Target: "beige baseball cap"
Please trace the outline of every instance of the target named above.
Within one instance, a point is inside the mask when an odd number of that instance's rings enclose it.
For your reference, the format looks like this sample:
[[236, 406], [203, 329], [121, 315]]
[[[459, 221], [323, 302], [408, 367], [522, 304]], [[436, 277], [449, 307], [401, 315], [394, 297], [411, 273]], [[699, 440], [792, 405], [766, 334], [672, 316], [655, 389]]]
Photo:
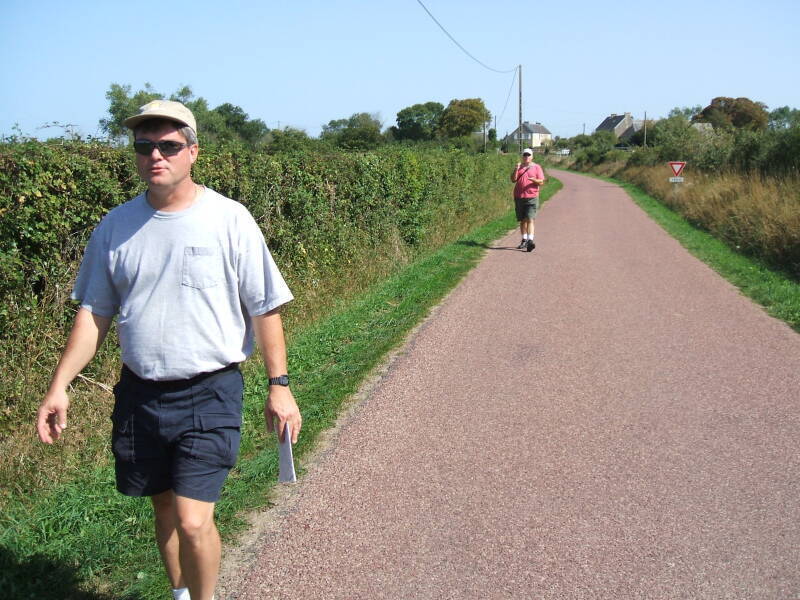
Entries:
[[180, 102], [167, 100], [154, 100], [142, 106], [137, 114], [126, 119], [122, 122], [125, 126], [131, 129], [135, 128], [139, 123], [145, 120], [155, 118], [164, 118], [169, 119], [190, 127], [197, 133], [196, 121], [194, 116], [190, 110]]
[[523, 156], [524, 154], [528, 154], [532, 155], [533, 153], [532, 149], [530, 148], [525, 148], [522, 152]]

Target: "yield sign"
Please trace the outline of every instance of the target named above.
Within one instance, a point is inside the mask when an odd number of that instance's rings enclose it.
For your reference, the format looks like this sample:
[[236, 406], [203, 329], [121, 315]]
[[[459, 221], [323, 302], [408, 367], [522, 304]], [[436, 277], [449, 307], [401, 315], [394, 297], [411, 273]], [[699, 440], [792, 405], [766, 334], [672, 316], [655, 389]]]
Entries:
[[677, 161], [671, 161], [668, 163], [672, 170], [675, 176], [680, 176], [687, 162]]

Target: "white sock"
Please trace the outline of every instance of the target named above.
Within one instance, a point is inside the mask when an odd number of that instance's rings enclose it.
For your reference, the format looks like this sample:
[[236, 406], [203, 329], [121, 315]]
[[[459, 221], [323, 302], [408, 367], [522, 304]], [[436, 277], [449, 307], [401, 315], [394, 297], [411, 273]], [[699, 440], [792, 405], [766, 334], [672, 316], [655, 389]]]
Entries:
[[528, 234], [526, 233], [524, 234], [523, 234], [522, 238], [523, 240], [527, 240], [528, 238]]
[[175, 600], [191, 600], [188, 588], [184, 587], [185, 588], [172, 589], [172, 593]]

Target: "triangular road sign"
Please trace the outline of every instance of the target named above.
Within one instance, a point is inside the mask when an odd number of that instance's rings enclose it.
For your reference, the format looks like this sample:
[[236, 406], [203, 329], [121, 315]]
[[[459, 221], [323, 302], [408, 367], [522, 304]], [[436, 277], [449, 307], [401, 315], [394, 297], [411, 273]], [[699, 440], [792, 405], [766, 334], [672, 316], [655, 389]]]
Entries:
[[677, 161], [671, 161], [667, 164], [669, 164], [675, 176], [680, 176], [687, 162]]

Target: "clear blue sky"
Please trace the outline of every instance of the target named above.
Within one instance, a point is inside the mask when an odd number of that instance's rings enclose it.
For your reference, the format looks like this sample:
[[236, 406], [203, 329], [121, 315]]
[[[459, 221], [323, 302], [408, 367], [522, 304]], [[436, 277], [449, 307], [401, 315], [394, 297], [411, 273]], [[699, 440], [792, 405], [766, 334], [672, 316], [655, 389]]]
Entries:
[[[11, 134], [16, 123], [24, 134], [45, 137], [60, 135], [60, 128], [39, 129], [52, 121], [73, 125], [81, 135], [100, 135], [97, 122], [107, 114], [105, 94], [112, 82], [140, 89], [147, 82], [166, 95], [187, 84], [213, 107], [227, 101], [240, 106], [252, 117], [264, 120], [270, 128], [292, 126], [317, 136], [323, 123], [359, 112], [378, 113], [386, 128], [395, 123], [396, 112], [415, 103], [479, 97], [499, 119], [514, 75], [490, 72], [464, 54], [436, 25], [416, 0], [206, 1], [173, 0], [161, 3], [88, 0], [1, 0], [0, 5], [0, 134]], [[800, 9], [796, 0], [694, 0], [583, 0], [544, 2], [422, 0], [435, 17], [475, 58], [499, 71], [523, 65], [523, 118], [544, 125], [563, 138], [594, 129], [608, 114], [630, 112], [637, 118], [666, 116], [672, 107], [706, 105], [716, 96], [746, 97], [766, 103], [770, 109], [785, 105], [800, 108]], [[517, 126], [517, 85], [497, 129], [501, 136]]]

